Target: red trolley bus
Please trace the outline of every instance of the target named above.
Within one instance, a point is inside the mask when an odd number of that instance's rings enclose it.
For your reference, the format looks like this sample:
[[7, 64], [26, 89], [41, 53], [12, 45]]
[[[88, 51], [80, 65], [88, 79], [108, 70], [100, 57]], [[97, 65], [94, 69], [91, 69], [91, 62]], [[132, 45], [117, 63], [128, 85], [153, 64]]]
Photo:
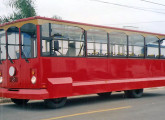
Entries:
[[62, 107], [65, 103], [67, 97], [95, 93], [101, 96], [110, 96], [111, 92], [116, 91], [125, 91], [125, 95], [128, 97], [135, 97], [133, 98], [141, 97], [143, 92], [143, 88], [165, 86], [165, 49], [164, 34], [160, 34], [124, 29], [102, 26], [81, 23], [54, 19], [42, 17], [31, 17], [4, 24], [0, 26], [0, 97], [11, 98], [12, 101], [17, 104], [24, 104], [28, 102], [28, 100], [44, 100], [47, 106], [53, 108]]

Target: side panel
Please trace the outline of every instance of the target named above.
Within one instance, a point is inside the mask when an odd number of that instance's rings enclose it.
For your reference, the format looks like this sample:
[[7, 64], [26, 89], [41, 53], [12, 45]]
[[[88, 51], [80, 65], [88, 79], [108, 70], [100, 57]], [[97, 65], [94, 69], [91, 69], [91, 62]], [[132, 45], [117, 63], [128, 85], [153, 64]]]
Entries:
[[[112, 91], [124, 90], [137, 89], [144, 88], [161, 86], [165, 86], [165, 64], [164, 60], [139, 59], [119, 59], [97, 58], [75, 58], [55, 57], [42, 57], [41, 59], [43, 72], [42, 75], [43, 81], [47, 82], [47, 86], [49, 90], [49, 85], [48, 78], [64, 78], [68, 77], [72, 78], [73, 81], [72, 86], [72, 91], [73, 89], [72, 95], [78, 95], [96, 93]], [[60, 91], [63, 92], [61, 93], [67, 92], [67, 88]], [[49, 91], [50, 95], [53, 91]], [[70, 94], [69, 94], [65, 96], [70, 96]]]
[[7, 70], [6, 65], [7, 67], [7, 61], [6, 60], [1, 62], [3, 63], [1, 64], [0, 65], [0, 70], [2, 73], [3, 81], [1, 85], [0, 83], [0, 87], [6, 87], [7, 85], [7, 80], [6, 82], [7, 78]]

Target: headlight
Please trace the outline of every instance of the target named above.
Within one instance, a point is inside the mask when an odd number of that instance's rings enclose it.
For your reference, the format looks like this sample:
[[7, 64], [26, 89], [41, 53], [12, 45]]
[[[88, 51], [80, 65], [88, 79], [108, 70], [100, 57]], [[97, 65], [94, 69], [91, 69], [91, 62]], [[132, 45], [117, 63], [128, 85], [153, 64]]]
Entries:
[[36, 77], [34, 75], [31, 79], [32, 84], [35, 84], [36, 82]]
[[10, 76], [14, 76], [16, 71], [15, 68], [16, 67], [11, 66], [9, 69], [9, 74]]
[[3, 78], [1, 76], [0, 79], [0, 85], [3, 81]]

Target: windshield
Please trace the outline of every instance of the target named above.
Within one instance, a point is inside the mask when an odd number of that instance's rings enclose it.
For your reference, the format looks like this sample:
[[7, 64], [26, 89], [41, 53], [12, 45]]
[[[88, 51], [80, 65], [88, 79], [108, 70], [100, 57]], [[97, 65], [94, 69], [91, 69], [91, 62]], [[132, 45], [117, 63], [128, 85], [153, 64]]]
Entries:
[[[27, 59], [28, 58], [35, 58], [37, 55], [36, 32], [36, 26], [32, 24], [29, 23], [24, 25], [20, 28], [21, 32], [21, 43], [20, 45], [19, 34], [19, 28], [15, 27], [10, 27], [7, 31], [7, 38], [8, 42], [7, 46], [8, 54], [8, 59], [19, 59], [20, 57], [20, 50], [21, 52], [21, 58]], [[5, 46], [5, 36], [3, 37], [0, 39], [4, 39], [2, 42], [4, 43], [1, 46], [1, 52], [3, 47], [4, 54], [3, 52], [4, 55], [2, 56], [5, 56], [6, 51], [4, 50], [6, 50]], [[4, 31], [4, 36], [5, 34], [5, 32]], [[21, 48], [21, 50], [19, 49]], [[2, 57], [4, 58], [6, 57]], [[21, 44], [21, 47], [20, 46]]]
[[6, 58], [6, 42], [5, 31], [4, 30], [0, 30], [0, 60], [5, 60]]
[[21, 57], [24, 58], [33, 58], [37, 57], [37, 47], [35, 46], [37, 46], [36, 42], [37, 44], [36, 39], [36, 26], [33, 24], [29, 23], [24, 25], [21, 27], [21, 38], [22, 42], [21, 40], [22, 46], [22, 52]]
[[7, 31], [8, 45], [8, 59], [19, 59], [20, 55], [19, 57], [19, 50], [20, 52], [19, 47], [19, 29], [16, 27], [10, 27]]

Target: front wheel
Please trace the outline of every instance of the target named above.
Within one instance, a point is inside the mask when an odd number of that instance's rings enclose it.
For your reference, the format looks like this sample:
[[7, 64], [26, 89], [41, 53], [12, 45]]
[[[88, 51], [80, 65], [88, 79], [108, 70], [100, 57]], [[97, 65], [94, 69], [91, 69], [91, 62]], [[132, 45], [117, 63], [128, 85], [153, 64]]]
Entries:
[[65, 97], [61, 98], [49, 99], [46, 99], [44, 100], [45, 104], [48, 108], [53, 108], [51, 109], [63, 107], [65, 104], [67, 100], [67, 98]]
[[134, 90], [129, 90], [125, 91], [124, 90], [126, 97], [131, 98], [138, 98], [142, 97], [143, 93], [143, 89], [138, 89]]
[[26, 103], [30, 100], [26, 99], [17, 99], [11, 98], [11, 101], [16, 104], [19, 105], [23, 105], [28, 104]]

